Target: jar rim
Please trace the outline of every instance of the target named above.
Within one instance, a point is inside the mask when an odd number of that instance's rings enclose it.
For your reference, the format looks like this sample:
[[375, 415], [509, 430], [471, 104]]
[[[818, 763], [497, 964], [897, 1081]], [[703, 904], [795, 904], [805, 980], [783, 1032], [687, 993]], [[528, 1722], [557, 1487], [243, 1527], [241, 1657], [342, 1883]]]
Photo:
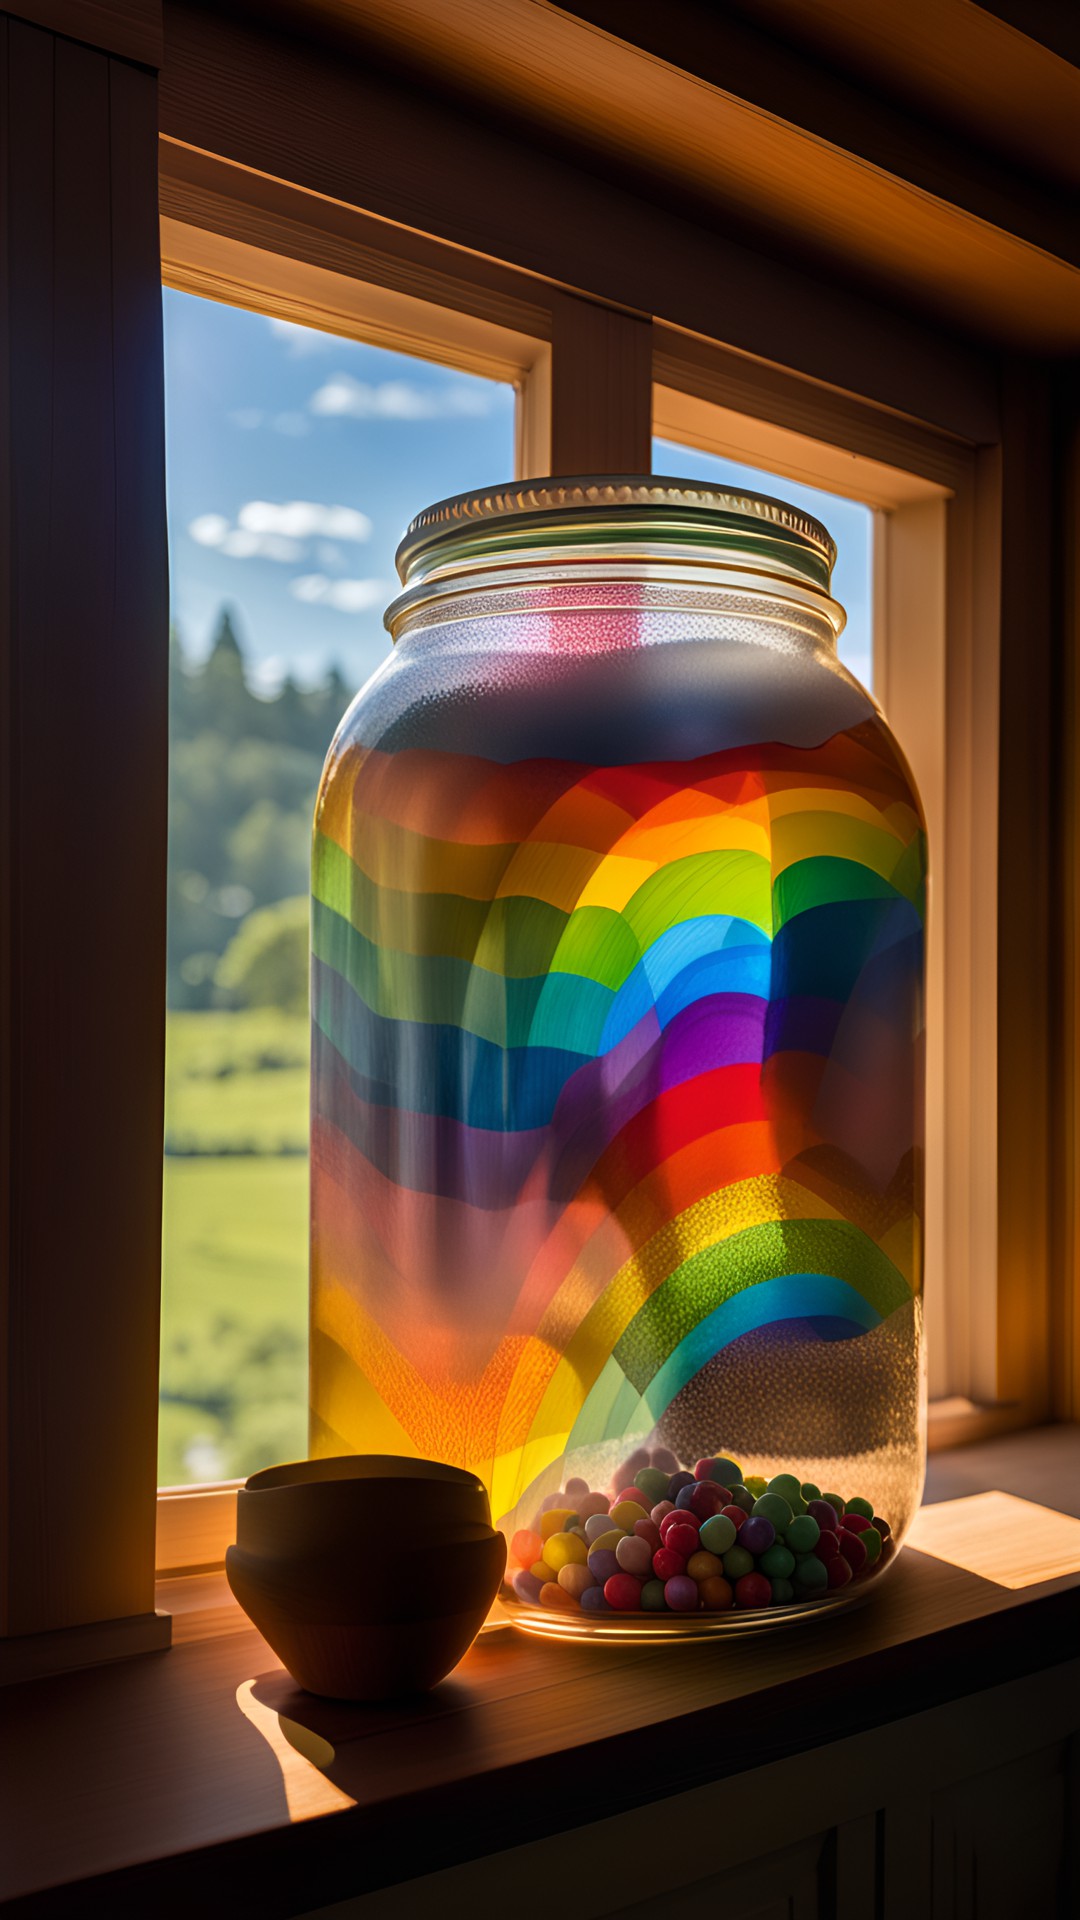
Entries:
[[415, 585], [436, 567], [443, 574], [473, 567], [482, 553], [489, 565], [492, 548], [511, 545], [518, 550], [538, 541], [572, 548], [576, 537], [618, 546], [630, 541], [712, 547], [718, 554], [767, 541], [820, 588], [829, 589], [837, 548], [826, 528], [805, 511], [779, 498], [676, 477], [641, 474], [547, 476], [462, 493], [434, 503], [414, 516], [396, 552], [396, 567], [403, 586]]

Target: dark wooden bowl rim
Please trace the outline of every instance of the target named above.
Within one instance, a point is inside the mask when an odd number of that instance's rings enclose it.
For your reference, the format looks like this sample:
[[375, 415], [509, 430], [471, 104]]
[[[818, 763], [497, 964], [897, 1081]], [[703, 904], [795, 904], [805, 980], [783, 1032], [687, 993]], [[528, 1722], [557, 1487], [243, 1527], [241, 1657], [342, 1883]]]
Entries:
[[249, 1477], [244, 1486], [243, 1492], [271, 1491], [291, 1487], [353, 1481], [371, 1482], [418, 1481], [446, 1482], [477, 1491], [486, 1491], [477, 1474], [442, 1463], [415, 1459], [409, 1456], [377, 1455], [346, 1455], [280, 1464], [264, 1469]]

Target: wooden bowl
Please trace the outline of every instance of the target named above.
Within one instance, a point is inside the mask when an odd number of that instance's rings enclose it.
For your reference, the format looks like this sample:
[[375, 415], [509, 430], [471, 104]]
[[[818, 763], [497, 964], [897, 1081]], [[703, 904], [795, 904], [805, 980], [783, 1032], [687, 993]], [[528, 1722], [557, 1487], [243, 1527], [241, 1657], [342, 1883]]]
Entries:
[[376, 1700], [429, 1690], [460, 1661], [480, 1628], [500, 1585], [506, 1558], [506, 1540], [491, 1527], [487, 1491], [475, 1476], [453, 1467], [396, 1456], [349, 1456], [277, 1466], [251, 1477], [238, 1495], [237, 1541], [226, 1554], [226, 1574], [235, 1597], [297, 1683], [313, 1693], [337, 1699]]

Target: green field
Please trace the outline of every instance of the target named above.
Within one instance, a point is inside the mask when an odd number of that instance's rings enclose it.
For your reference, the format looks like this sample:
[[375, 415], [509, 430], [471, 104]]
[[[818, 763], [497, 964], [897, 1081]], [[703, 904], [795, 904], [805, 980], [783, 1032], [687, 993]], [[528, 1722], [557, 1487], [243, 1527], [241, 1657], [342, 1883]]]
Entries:
[[160, 1485], [244, 1476], [265, 1464], [306, 1453], [307, 1359], [307, 1022], [271, 1011], [183, 1013], [169, 1015], [164, 1184]]
[[166, 1154], [255, 1152], [265, 1154], [306, 1153], [308, 1137], [309, 1035], [307, 1018], [267, 1009], [233, 1012], [173, 1012], [168, 1015], [166, 1065]]

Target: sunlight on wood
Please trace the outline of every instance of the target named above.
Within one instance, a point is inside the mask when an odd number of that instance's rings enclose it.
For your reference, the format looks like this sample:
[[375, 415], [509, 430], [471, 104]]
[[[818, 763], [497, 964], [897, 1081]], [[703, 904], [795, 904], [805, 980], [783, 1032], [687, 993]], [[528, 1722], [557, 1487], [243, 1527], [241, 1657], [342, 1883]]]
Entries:
[[922, 1507], [907, 1536], [907, 1543], [923, 1553], [957, 1566], [996, 1584], [1014, 1590], [1080, 1571], [1080, 1520], [997, 1490]]
[[279, 1763], [290, 1821], [295, 1823], [358, 1804], [353, 1798], [332, 1784], [324, 1772], [335, 1760], [334, 1747], [320, 1736], [281, 1715], [253, 1696], [254, 1681], [247, 1680], [237, 1689], [236, 1699], [240, 1710], [267, 1743]]

